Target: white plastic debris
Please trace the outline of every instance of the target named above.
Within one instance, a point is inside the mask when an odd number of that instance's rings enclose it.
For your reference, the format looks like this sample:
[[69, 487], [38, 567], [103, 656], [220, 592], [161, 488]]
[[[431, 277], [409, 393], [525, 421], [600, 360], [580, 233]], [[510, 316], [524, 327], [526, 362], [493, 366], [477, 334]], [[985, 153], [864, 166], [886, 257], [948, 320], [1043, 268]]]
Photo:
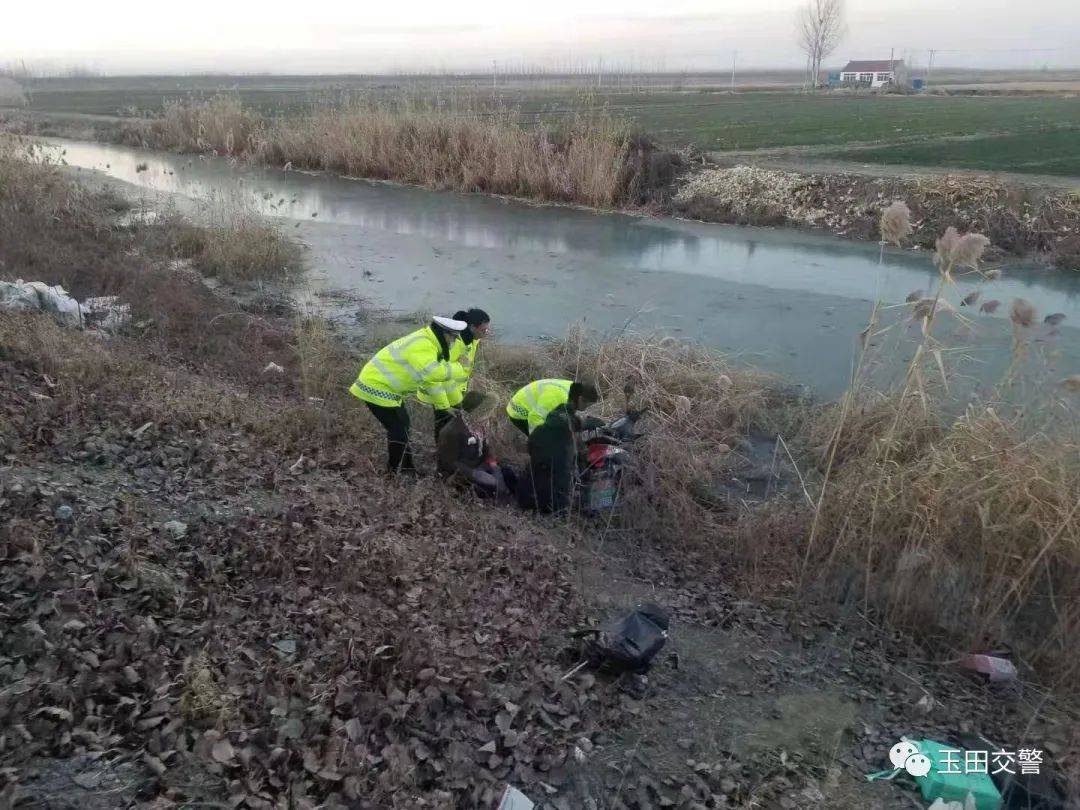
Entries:
[[535, 806], [531, 800], [514, 787], [507, 785], [497, 806], [496, 810], [532, 810]]
[[155, 223], [160, 217], [159, 212], [152, 210], [132, 209], [120, 215], [117, 219], [117, 226], [122, 227], [129, 228], [142, 225], [149, 225]]
[[131, 320], [131, 304], [120, 303], [116, 296], [91, 297], [81, 303], [68, 294], [60, 285], [51, 286], [39, 281], [26, 282], [19, 280], [15, 282], [0, 282], [0, 311], [19, 311], [48, 313], [64, 326], [93, 328], [108, 332], [114, 332]]
[[88, 328], [96, 328], [108, 332], [114, 332], [130, 321], [131, 317], [131, 304], [120, 303], [117, 296], [88, 297], [81, 303], [84, 325]]
[[26, 282], [19, 280], [15, 282], [0, 282], [0, 310], [9, 311], [34, 311], [52, 314], [62, 325], [82, 327], [82, 312], [79, 302], [73, 298], [59, 285], [50, 286], [42, 282]]

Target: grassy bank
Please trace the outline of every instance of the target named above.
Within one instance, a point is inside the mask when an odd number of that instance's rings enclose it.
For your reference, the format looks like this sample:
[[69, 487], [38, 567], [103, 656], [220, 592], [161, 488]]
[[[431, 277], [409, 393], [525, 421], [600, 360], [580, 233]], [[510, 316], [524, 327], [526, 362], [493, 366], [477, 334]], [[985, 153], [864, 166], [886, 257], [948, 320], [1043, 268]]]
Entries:
[[[960, 412], [949, 382], [965, 374], [966, 359], [948, 352], [938, 337], [957, 327], [975, 330], [960, 308], [992, 293], [996, 272], [981, 265], [990, 240], [974, 232], [962, 236], [950, 227], [935, 240], [936, 289], [910, 297], [906, 319], [885, 324], [878, 303], [871, 312], [848, 393], [816, 423], [820, 478], [814, 514], [805, 543], [800, 578], [831, 576], [841, 571], [867, 607], [875, 605], [889, 624], [944, 639], [964, 650], [1012, 644], [1023, 661], [1059, 685], [1075, 683], [1077, 661], [1071, 652], [1080, 637], [1080, 579], [1080, 422], [1077, 418], [1079, 378], [1057, 379], [1042, 361], [1054, 354], [1056, 316], [1045, 319], [1023, 298], [1012, 301], [1013, 361], [993, 389], [971, 397]], [[874, 391], [867, 382], [872, 368], [886, 356], [895, 355], [904, 340], [915, 342], [903, 378], [890, 390]], [[908, 208], [898, 201], [880, 219], [881, 239], [899, 245], [912, 235]], [[953, 281], [961, 274], [980, 282], [984, 288], [961, 301]]]
[[[258, 378], [259, 369], [240, 359], [268, 355], [288, 358], [286, 333], [262, 318], [256, 295], [247, 310], [214, 294], [202, 281], [198, 270], [232, 284], [256, 281], [281, 284], [300, 274], [302, 257], [295, 243], [245, 210], [228, 204], [214, 206], [208, 222], [197, 224], [174, 215], [144, 217], [115, 195], [91, 192], [67, 178], [59, 165], [42, 159], [27, 160], [29, 145], [17, 138], [0, 137], [0, 279], [37, 280], [61, 285], [79, 300], [92, 296], [115, 295], [132, 305], [132, 323], [141, 324], [139, 337], [162, 355], [173, 353], [186, 360], [205, 360], [251, 381]], [[121, 225], [120, 213], [129, 219]]]
[[646, 200], [650, 191], [670, 180], [671, 160], [661, 166], [646, 143], [634, 138], [625, 124], [607, 115], [565, 120], [558, 126], [523, 127], [511, 114], [494, 108], [441, 106], [425, 103], [354, 102], [344, 107], [318, 108], [304, 115], [273, 119], [246, 108], [236, 97], [218, 96], [207, 101], [168, 103], [161, 118], [149, 122], [143, 137], [151, 147], [223, 154], [270, 165], [337, 172], [349, 176], [386, 179], [441, 189], [511, 195], [528, 199], [612, 207]]
[[[733, 366], [715, 354], [670, 341], [631, 338], [595, 345], [574, 334], [539, 354], [493, 349], [484, 352], [480, 384], [505, 397], [522, 381], [540, 376], [583, 374], [599, 380], [607, 396], [600, 410], [614, 416], [626, 406], [623, 385], [631, 385], [630, 406], [647, 409], [646, 436], [634, 449], [635, 464], [622, 511], [601, 526], [586, 522], [581, 530], [616, 542], [722, 561], [745, 594], [800, 599], [819, 589], [876, 616], [947, 655], [951, 651], [1010, 644], [1031, 672], [1069, 692], [1076, 675], [1075, 645], [1080, 642], [1080, 435], [1075, 382], [1029, 373], [1022, 356], [995, 398], [981, 398], [959, 415], [939, 376], [962, 376], [964, 369], [938, 357], [932, 338], [903, 386], [878, 392], [859, 381], [838, 405], [822, 409], [798, 399], [775, 379]], [[765, 476], [775, 475], [773, 500], [725, 491], [726, 482], [763, 475], [747, 461], [746, 438], [754, 435], [777, 439]], [[497, 418], [492, 431], [512, 447], [513, 436]], [[1017, 403], [1013, 386], [1036, 389]], [[941, 314], [937, 328], [945, 330], [952, 315]]]

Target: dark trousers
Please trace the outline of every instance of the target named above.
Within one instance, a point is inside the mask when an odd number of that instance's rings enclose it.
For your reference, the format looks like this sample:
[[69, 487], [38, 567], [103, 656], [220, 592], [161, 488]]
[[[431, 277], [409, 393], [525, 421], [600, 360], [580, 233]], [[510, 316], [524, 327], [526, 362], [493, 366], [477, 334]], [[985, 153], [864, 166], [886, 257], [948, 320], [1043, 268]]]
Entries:
[[438, 448], [439, 435], [443, 427], [451, 421], [453, 417], [453, 411], [433, 408], [434, 424], [434, 431], [436, 446]]
[[517, 418], [511, 417], [510, 420], [513, 425], [527, 437], [529, 436], [529, 431], [528, 420], [525, 418]]
[[544, 513], [566, 514], [570, 509], [573, 493], [573, 480], [566, 475], [564, 471], [547, 462], [537, 463], [532, 461], [515, 481], [515, 492], [519, 506], [524, 509], [535, 510]]
[[384, 407], [369, 402], [365, 402], [368, 408], [385, 429], [387, 433], [388, 453], [388, 471], [393, 472], [416, 472], [409, 442], [410, 419], [405, 404], [398, 407]]

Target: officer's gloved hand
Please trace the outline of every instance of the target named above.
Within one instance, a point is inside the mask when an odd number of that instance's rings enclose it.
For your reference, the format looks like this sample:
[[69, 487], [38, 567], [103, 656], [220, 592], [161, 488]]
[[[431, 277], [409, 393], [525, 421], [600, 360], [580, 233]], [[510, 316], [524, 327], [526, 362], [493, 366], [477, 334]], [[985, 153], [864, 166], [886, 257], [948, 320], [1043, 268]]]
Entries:
[[580, 416], [580, 430], [584, 431], [595, 430], [604, 427], [606, 424], [605, 420], [594, 416]]

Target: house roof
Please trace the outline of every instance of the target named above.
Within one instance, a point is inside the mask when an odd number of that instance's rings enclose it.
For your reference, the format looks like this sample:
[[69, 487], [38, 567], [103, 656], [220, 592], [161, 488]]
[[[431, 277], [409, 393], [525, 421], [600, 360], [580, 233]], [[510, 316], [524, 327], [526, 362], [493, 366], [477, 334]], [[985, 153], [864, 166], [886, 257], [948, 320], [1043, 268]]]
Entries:
[[890, 72], [903, 66], [903, 60], [857, 60], [851, 61], [843, 68], [842, 72]]

